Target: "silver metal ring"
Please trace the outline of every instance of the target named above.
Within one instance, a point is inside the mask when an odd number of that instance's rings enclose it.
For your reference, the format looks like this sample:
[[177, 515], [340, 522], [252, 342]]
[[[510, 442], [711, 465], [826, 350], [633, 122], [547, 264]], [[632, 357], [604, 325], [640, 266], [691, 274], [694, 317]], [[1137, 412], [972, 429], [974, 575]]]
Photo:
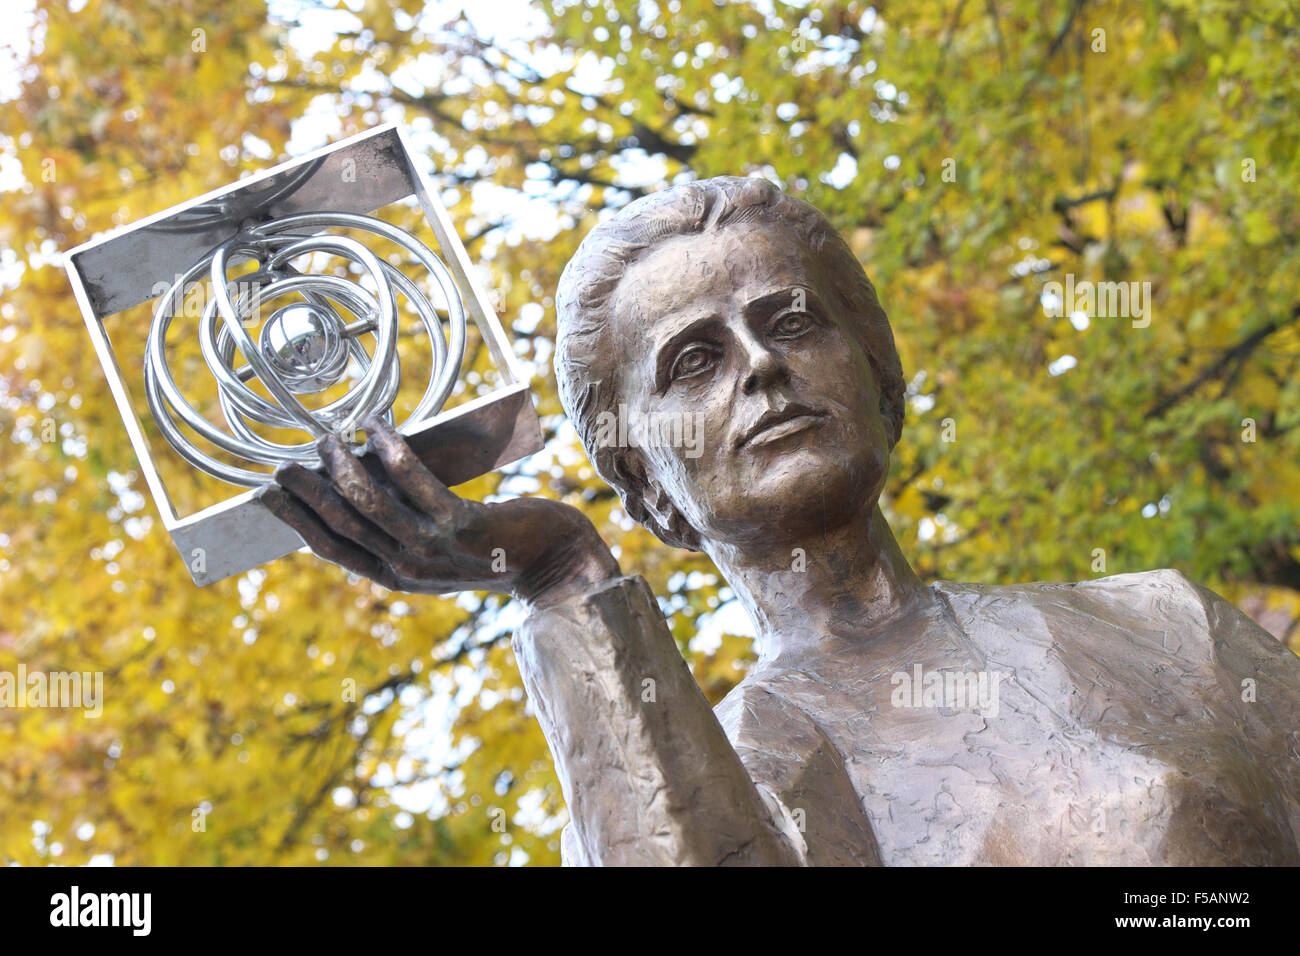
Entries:
[[[272, 465], [290, 461], [317, 468], [316, 440], [328, 433], [350, 435], [371, 414], [393, 422], [392, 408], [402, 377], [397, 349], [399, 293], [415, 309], [431, 342], [432, 362], [429, 384], [416, 407], [399, 428], [436, 416], [453, 390], [463, 361], [466, 342], [466, 309], [449, 268], [432, 250], [403, 231], [373, 217], [344, 213], [310, 213], [284, 217], [250, 228], [222, 244], [178, 279], [161, 298], [151, 326], [144, 366], [145, 395], [152, 414], [164, 437], [186, 461], [217, 478], [250, 488], [267, 482], [269, 474], [224, 462], [198, 447], [181, 428], [182, 423], [223, 452], [249, 463]], [[196, 329], [204, 359], [215, 380], [224, 426], [208, 420], [191, 405], [176, 384], [167, 360], [167, 336], [187, 294], [207, 276], [213, 290]], [[330, 229], [360, 230], [393, 242], [415, 257], [438, 285], [447, 304], [447, 335], [437, 309], [408, 276], [352, 238], [323, 232]], [[340, 276], [298, 273], [289, 263], [314, 252], [351, 260], [372, 280], [375, 292]], [[362, 373], [344, 395], [319, 408], [309, 409], [297, 396], [322, 392], [342, 382], [352, 361]], [[260, 304], [291, 296], [298, 300], [275, 309], [254, 340], [245, 324]], [[308, 438], [294, 445], [274, 442], [254, 431], [256, 426], [304, 431]], [[231, 281], [228, 277], [231, 265], [256, 260], [258, 269]], [[254, 377], [270, 392], [271, 401], [247, 386]], [[373, 356], [359, 340], [366, 332], [376, 336]], [[345, 324], [336, 304], [357, 318]], [[246, 364], [235, 366], [236, 352]]]

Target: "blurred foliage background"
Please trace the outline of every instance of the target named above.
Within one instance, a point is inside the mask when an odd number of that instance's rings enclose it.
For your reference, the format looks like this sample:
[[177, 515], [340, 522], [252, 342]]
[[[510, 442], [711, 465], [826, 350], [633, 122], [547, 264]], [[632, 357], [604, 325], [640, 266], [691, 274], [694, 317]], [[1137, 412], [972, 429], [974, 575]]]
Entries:
[[[1300, 645], [1300, 246], [1300, 32], [1287, 0], [1047, 0], [807, 3], [677, 0], [420, 4], [417, 0], [21, 1], [6, 16], [0, 96], [0, 670], [103, 671], [106, 703], [98, 720], [67, 710], [0, 710], [0, 862], [156, 864], [555, 864], [565, 811], [544, 741], [527, 708], [508, 643], [519, 610], [488, 594], [444, 600], [391, 594], [302, 554], [199, 591], [158, 522], [61, 267], [60, 251], [254, 171], [388, 119], [407, 123], [532, 375], [548, 451], [461, 492], [552, 494], [587, 509], [628, 570], [646, 575], [709, 698], [720, 700], [751, 659], [730, 595], [705, 557], [669, 550], [629, 523], [580, 451], [557, 402], [551, 368], [556, 278], [577, 242], [601, 216], [666, 183], [727, 173], [766, 175], [824, 210], [857, 249], [892, 318], [909, 384], [909, 410], [885, 505], [905, 550], [924, 577], [1006, 583], [1175, 567], [1232, 598], [1294, 649]], [[1046, 314], [1042, 289], [1065, 278], [1151, 283], [1152, 321]]]

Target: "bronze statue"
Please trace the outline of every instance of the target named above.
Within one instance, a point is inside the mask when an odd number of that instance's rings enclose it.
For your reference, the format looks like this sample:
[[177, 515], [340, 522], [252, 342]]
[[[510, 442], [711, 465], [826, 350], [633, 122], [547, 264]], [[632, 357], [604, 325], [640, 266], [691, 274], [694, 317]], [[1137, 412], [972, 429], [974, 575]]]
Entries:
[[[627, 512], [671, 545], [706, 551], [743, 602], [757, 629], [759, 661], [714, 712], [696, 685], [644, 580], [623, 573], [585, 515], [559, 502], [526, 498], [487, 505], [460, 499], [438, 483], [382, 421], [367, 425], [372, 453], [359, 458], [330, 438], [322, 443], [328, 476], [287, 465], [261, 494], [319, 555], [394, 589], [430, 593], [485, 589], [514, 594], [531, 609], [514, 642], [521, 673], [554, 756], [572, 819], [562, 838], [564, 860], [572, 864], [1298, 864], [1300, 856], [1300, 660], [1229, 603], [1171, 570], [1119, 575], [1081, 583], [986, 586], [920, 582], [901, 553], [877, 503], [904, 417], [903, 377], [888, 321], [858, 260], [820, 213], [761, 179], [724, 177], [667, 189], [633, 203], [588, 234], [559, 282], [556, 368], [561, 397], [599, 474], [618, 490]], [[650, 421], [691, 416], [701, 441], [610, 441], [609, 417], [619, 413]], [[491, 568], [496, 548], [505, 549], [507, 570]]]

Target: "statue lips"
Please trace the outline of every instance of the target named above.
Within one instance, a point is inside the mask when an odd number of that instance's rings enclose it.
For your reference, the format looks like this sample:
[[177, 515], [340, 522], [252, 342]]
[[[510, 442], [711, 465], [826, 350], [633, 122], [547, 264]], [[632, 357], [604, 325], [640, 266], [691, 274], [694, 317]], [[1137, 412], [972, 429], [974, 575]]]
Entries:
[[760, 417], [755, 425], [744, 432], [736, 442], [737, 450], [747, 445], [756, 446], [766, 445], [785, 437], [819, 425], [827, 416], [826, 411], [798, 403], [791, 403], [778, 410], [769, 410]]

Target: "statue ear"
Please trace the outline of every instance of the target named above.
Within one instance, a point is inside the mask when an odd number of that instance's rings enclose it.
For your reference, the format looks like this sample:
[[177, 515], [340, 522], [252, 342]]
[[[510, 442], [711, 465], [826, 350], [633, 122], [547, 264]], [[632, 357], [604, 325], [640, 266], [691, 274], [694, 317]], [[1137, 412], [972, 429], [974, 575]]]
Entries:
[[685, 519], [670, 498], [646, 473], [643, 460], [633, 452], [616, 456], [612, 464], [616, 479], [614, 483], [629, 516], [653, 532], [661, 541], [672, 546], [698, 551], [700, 547], [699, 534]]

